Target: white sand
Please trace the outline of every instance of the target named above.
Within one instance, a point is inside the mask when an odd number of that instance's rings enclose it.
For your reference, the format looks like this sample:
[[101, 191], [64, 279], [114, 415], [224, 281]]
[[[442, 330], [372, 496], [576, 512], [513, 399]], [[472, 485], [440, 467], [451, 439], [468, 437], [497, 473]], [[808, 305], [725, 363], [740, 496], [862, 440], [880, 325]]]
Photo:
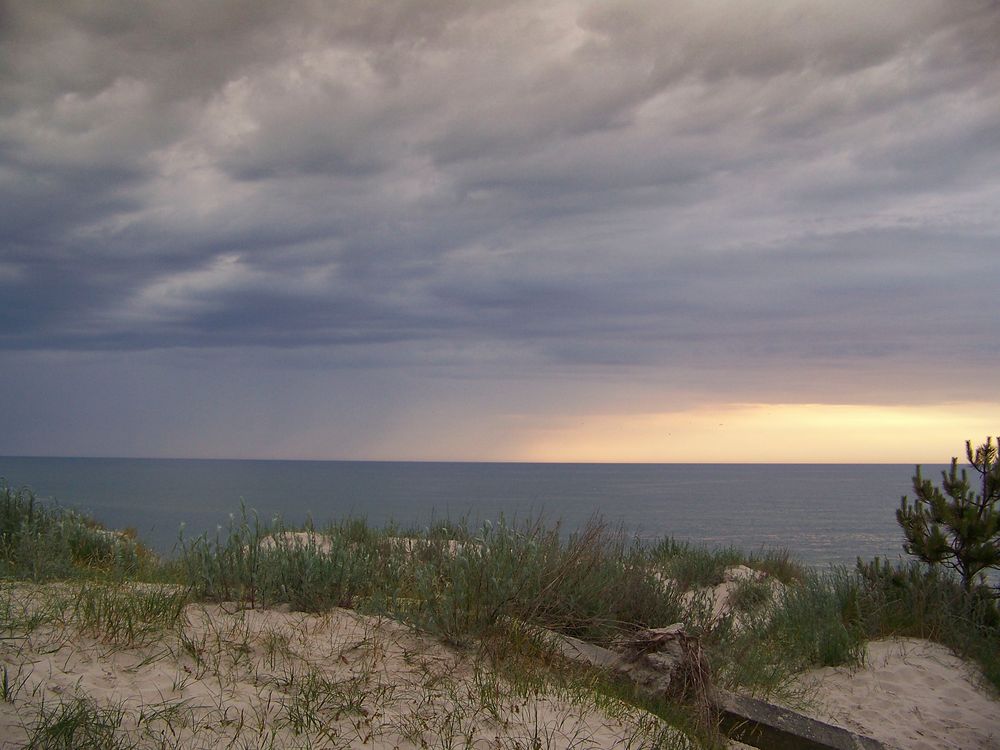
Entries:
[[[437, 748], [473, 746], [483, 748], [547, 747], [641, 747], [644, 736], [668, 729], [651, 715], [609, 700], [598, 706], [589, 690], [567, 691], [527, 679], [509, 680], [492, 672], [486, 662], [449, 648], [398, 623], [338, 609], [320, 616], [274, 610], [239, 610], [222, 606], [188, 605], [182, 632], [157, 635], [144, 644], [114, 645], [108, 635], [80, 633], [72, 624], [48, 624], [20, 637], [0, 639], [0, 661], [18, 686], [13, 703], [0, 702], [0, 748], [21, 748], [42, 704], [50, 708], [81, 695], [105, 707], [121, 707], [126, 713], [120, 730], [143, 747], [213, 748], [226, 747], [310, 747]], [[19, 586], [19, 594], [31, 597], [31, 587]]]
[[918, 639], [894, 639], [868, 643], [864, 667], [859, 669], [827, 668], [812, 671], [801, 678], [801, 684], [817, 691], [819, 706], [813, 714], [817, 717], [879, 740], [891, 747], [903, 750], [1000, 750], [1000, 698], [985, 684], [977, 670], [941, 645]]

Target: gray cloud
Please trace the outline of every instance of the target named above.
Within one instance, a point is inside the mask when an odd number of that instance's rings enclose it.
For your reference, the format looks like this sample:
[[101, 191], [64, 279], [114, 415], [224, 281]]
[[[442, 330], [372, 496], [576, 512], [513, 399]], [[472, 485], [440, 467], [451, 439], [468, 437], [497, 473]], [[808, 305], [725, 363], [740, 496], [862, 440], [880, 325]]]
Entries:
[[928, 390], [911, 367], [925, 362], [958, 393], [957, 358], [965, 385], [986, 383], [1000, 360], [1000, 333], [982, 320], [995, 298], [1000, 230], [1000, 10], [995, 2], [761, 3], [423, 3], [107, 3], [11, 1], [0, 12], [0, 348], [40, 368], [41, 356], [151, 356], [148, 383], [166, 378], [171, 351], [201, 351], [205, 373], [228, 351], [255, 351], [254, 368], [280, 364], [289, 371], [413, 371], [415, 378], [525, 379], [535, 384], [570, 379], [606, 383], [607, 367], [630, 379], [732, 400], [736, 384], [705, 375], [737, 360], [749, 390], [769, 372], [845, 368], [840, 388], [785, 384], [794, 399], [863, 399], [877, 371], [897, 380], [895, 399], [925, 400]]

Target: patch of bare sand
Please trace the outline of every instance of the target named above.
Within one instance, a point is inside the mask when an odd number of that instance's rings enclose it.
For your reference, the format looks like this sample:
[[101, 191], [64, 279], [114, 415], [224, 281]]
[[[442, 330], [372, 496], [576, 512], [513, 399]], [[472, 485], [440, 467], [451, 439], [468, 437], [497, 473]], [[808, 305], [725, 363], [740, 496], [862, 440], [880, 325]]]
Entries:
[[1000, 750], [1000, 699], [985, 683], [975, 667], [959, 658], [942, 645], [923, 640], [905, 638], [868, 643], [864, 666], [856, 669], [825, 668], [808, 672], [800, 678], [800, 684], [816, 693], [819, 705], [813, 713], [816, 717], [879, 740], [891, 747], [903, 750]]
[[[690, 612], [700, 612], [704, 623], [711, 628], [716, 626], [729, 617], [734, 630], [739, 631], [762, 609], [766, 611], [765, 604], [774, 602], [785, 590], [784, 584], [762, 571], [743, 565], [729, 566], [724, 572], [722, 582], [713, 586], [702, 587], [682, 592], [681, 603]], [[656, 575], [665, 586], [676, 586], [673, 580], [661, 574]]]
[[593, 694], [507, 678], [492, 672], [486, 664], [393, 621], [338, 609], [320, 616], [276, 610], [241, 610], [224, 606], [189, 605], [178, 628], [125, 646], [79, 632], [69, 618], [57, 619], [0, 641], [0, 661], [17, 685], [13, 701], [0, 703], [0, 748], [22, 748], [43, 704], [49, 709], [80, 696], [98, 707], [123, 710], [118, 732], [140, 747], [212, 748], [371, 747], [378, 749], [403, 748], [644, 747], [666, 739], [665, 747], [690, 747], [685, 738], [646, 713], [612, 701], [596, 701]]

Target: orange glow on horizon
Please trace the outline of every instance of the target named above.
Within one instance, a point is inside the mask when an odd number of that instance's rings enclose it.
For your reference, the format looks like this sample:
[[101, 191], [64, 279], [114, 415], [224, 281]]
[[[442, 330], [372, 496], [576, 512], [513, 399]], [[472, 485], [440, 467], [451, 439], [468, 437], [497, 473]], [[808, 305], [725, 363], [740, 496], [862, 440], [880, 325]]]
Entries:
[[546, 423], [525, 416], [522, 446], [514, 460], [557, 462], [823, 463], [945, 463], [953, 456], [964, 457], [965, 440], [979, 442], [1000, 432], [1000, 404], [962, 403], [927, 406], [890, 406], [802, 404], [726, 404], [668, 413], [583, 415]]

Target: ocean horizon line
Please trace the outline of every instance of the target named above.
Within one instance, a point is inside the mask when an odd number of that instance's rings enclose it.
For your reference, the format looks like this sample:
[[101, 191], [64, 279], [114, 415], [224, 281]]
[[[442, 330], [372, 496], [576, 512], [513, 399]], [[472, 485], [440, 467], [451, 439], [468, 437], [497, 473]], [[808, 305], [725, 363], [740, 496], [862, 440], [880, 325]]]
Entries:
[[361, 458], [320, 458], [193, 456], [132, 456], [108, 455], [22, 454], [0, 454], [0, 459], [30, 460], [34, 459], [134, 461], [166, 461], [189, 462], [195, 461], [325, 463], [408, 464], [439, 464], [561, 466], [911, 466], [917, 464], [936, 465], [949, 463], [941, 460], [877, 461], [804, 461], [800, 460], [778, 461], [560, 461], [481, 459]]

